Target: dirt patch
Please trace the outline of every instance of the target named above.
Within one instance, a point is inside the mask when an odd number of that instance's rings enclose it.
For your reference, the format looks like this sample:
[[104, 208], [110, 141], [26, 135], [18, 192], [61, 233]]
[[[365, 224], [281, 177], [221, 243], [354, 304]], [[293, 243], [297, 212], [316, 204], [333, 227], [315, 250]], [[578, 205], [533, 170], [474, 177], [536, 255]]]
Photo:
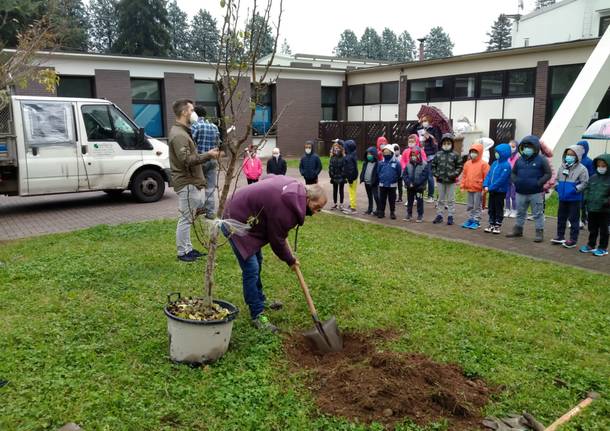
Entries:
[[459, 366], [452, 364], [440, 364], [421, 354], [400, 353], [378, 350], [378, 342], [395, 337], [395, 332], [376, 331], [371, 334], [344, 333], [344, 351], [322, 355], [312, 352], [308, 343], [300, 334], [286, 339], [284, 345], [287, 356], [297, 369], [306, 369], [312, 371], [309, 387], [315, 395], [317, 404], [323, 413], [344, 417], [353, 421], [369, 423], [376, 420], [391, 429], [395, 423], [408, 418], [421, 425], [436, 421], [448, 420], [450, 430], [482, 429], [481, 409], [487, 402], [492, 391], [482, 380], [466, 378]]

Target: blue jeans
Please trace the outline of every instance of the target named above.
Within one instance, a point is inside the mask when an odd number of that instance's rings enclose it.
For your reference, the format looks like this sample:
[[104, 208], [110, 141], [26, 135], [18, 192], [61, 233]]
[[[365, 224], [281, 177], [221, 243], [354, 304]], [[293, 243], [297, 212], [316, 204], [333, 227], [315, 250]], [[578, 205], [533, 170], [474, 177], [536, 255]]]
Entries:
[[541, 193], [527, 194], [522, 194], [516, 193], [517, 213], [516, 223], [515, 226], [523, 228], [525, 222], [528, 208], [531, 204], [533, 217], [535, 223], [535, 228], [538, 230], [544, 230], [544, 193], [540, 192]]
[[561, 239], [565, 238], [566, 225], [568, 220], [570, 221], [570, 239], [574, 241], [578, 241], [578, 239], [580, 228], [579, 224], [580, 220], [580, 213], [582, 202], [580, 201], [560, 201], [559, 202], [557, 224], [557, 237]]
[[[247, 259], [243, 259], [230, 237], [229, 241], [242, 271], [242, 283], [244, 299], [250, 310], [250, 315], [252, 319], [257, 318], [264, 310], [264, 306], [266, 298], [263, 292], [261, 277], [263, 258], [261, 249]], [[226, 237], [228, 233], [223, 226], [222, 231]]]

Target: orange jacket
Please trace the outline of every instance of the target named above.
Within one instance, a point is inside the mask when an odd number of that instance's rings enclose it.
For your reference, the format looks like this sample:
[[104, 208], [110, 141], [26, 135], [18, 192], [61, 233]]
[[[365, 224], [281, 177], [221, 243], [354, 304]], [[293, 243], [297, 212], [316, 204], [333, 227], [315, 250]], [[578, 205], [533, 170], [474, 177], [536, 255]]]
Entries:
[[489, 164], [482, 159], [484, 147], [479, 142], [472, 145], [471, 150], [475, 150], [478, 152], [478, 156], [475, 160], [470, 159], [464, 164], [463, 175], [461, 183], [461, 189], [470, 192], [481, 192], [483, 189], [483, 182], [486, 175], [489, 170]]

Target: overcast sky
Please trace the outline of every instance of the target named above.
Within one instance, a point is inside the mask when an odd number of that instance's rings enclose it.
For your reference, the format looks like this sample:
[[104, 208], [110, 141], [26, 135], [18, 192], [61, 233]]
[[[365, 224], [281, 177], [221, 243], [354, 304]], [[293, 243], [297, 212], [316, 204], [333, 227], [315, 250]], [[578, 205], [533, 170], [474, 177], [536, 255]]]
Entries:
[[[286, 38], [293, 54], [299, 53], [331, 55], [342, 31], [348, 28], [353, 30], [359, 38], [367, 26], [374, 27], [380, 35], [384, 27], [388, 27], [398, 34], [407, 29], [414, 40], [425, 36], [433, 26], [442, 26], [455, 44], [454, 55], [484, 51], [488, 38], [486, 34], [500, 13], [513, 14], [518, 12], [518, 0], [367, 0], [284, 0], [284, 14], [281, 25], [280, 44]], [[218, 0], [177, 0], [178, 5], [191, 16], [201, 8], [207, 9], [219, 22], [223, 11]], [[534, 9], [535, 0], [524, 0], [524, 13], [528, 13]], [[247, 0], [241, 0], [244, 5], [251, 3]]]

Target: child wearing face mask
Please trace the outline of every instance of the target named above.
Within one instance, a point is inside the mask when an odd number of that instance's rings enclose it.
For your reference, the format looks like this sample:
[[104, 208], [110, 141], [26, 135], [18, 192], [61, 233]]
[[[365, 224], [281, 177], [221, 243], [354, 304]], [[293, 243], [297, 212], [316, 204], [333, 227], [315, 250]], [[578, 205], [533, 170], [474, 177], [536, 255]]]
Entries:
[[483, 183], [489, 169], [489, 164], [483, 160], [484, 145], [480, 143], [476, 143], [471, 146], [469, 153], [469, 158], [464, 166], [461, 187], [462, 190], [467, 192], [467, 208], [468, 220], [462, 224], [462, 227], [474, 230], [480, 228], [481, 211]]
[[307, 141], [304, 147], [305, 153], [302, 157], [299, 164], [299, 169], [301, 176], [303, 176], [306, 184], [309, 185], [318, 183], [318, 177], [322, 169], [322, 165], [321, 161], [319, 157], [313, 150], [313, 141]]
[[405, 221], [411, 221], [413, 213], [413, 205], [415, 200], [417, 205], [417, 223], [423, 222], [424, 207], [423, 194], [425, 190], [430, 168], [428, 164], [422, 159], [422, 150], [416, 147], [411, 149], [409, 162], [403, 170], [402, 179], [407, 191], [407, 204]]
[[[330, 181], [333, 186], [333, 205], [330, 210], [338, 210], [343, 211], [344, 194], [344, 186], [346, 182], [345, 173], [345, 162], [346, 164], [344, 149], [339, 143], [334, 143], [331, 148], [331, 157], [329, 163], [329, 173]], [[339, 205], [337, 205], [337, 199], [339, 196]]]
[[[509, 177], [509, 184], [506, 195], [505, 202], [504, 217], [515, 218], [517, 213], [515, 185], [511, 182]], [[511, 169], [514, 165], [516, 161], [519, 157], [519, 153], [517, 150], [518, 142], [514, 139], [509, 142], [510, 150], [510, 155], [508, 159]]]
[[504, 203], [510, 184], [511, 166], [508, 160], [511, 154], [511, 147], [507, 144], [502, 143], [495, 147], [494, 161], [485, 177], [483, 184], [484, 190], [488, 191], [489, 201], [488, 210], [489, 226], [483, 230], [487, 233], [500, 234], [504, 216], [503, 212]]
[[[587, 223], [589, 231], [589, 236], [587, 245], [581, 247], [579, 251], [583, 253], [591, 253], [595, 256], [601, 257], [608, 255], [610, 212], [610, 174], [608, 167], [610, 164], [610, 154], [606, 154], [601, 155], [593, 160], [594, 174], [590, 179], [584, 191], [584, 199], [587, 211]], [[599, 236], [599, 242], [596, 249], [596, 243]]]
[[285, 175], [287, 171], [287, 166], [286, 161], [282, 158], [280, 153], [280, 149], [276, 147], [272, 151], [272, 157], [268, 160], [266, 170], [267, 174], [281, 175]]
[[[400, 147], [398, 144], [394, 143], [392, 147], [394, 151], [394, 156], [401, 164], [401, 169], [402, 167], [401, 156]], [[402, 181], [398, 181], [397, 191], [398, 189], [397, 203], [402, 203], [403, 194], [403, 190]]]
[[344, 143], [345, 154], [344, 175], [348, 188], [348, 193], [350, 205], [342, 211], [346, 214], [356, 214], [357, 196], [357, 188], [359, 175], [358, 174], [358, 166], [356, 150], [357, 150], [356, 142], [353, 140], [346, 140]]
[[[379, 205], [379, 194], [378, 186], [379, 182], [377, 174], [377, 151], [375, 147], [369, 147], [366, 152], [366, 157], [360, 175], [360, 183], [364, 183], [368, 201], [368, 207], [364, 214], [369, 215], [377, 213]], [[373, 202], [376, 208], [373, 210]]]
[[[567, 248], [572, 248], [576, 246], [578, 240], [581, 203], [583, 198], [583, 191], [587, 185], [589, 178], [587, 169], [580, 162], [584, 154], [584, 148], [578, 145], [573, 145], [565, 150], [562, 158], [563, 162], [556, 174], [556, 183], [555, 188], [558, 194], [559, 199], [559, 203], [557, 223], [557, 236], [550, 241], [554, 244], [560, 244]], [[567, 219], [570, 221], [570, 240], [564, 240]]]
[[262, 164], [260, 158], [257, 157], [257, 147], [254, 145], [250, 145], [246, 151], [246, 152], [242, 166], [242, 169], [245, 175], [246, 175], [247, 183], [250, 184], [258, 182], [262, 173]]
[[453, 225], [454, 221], [455, 207], [455, 195], [456, 181], [462, 171], [462, 161], [460, 155], [453, 151], [454, 145], [454, 140], [453, 135], [448, 133], [442, 136], [441, 145], [441, 151], [437, 153], [431, 163], [431, 168], [432, 174], [436, 180], [439, 192], [439, 198], [437, 204], [437, 214], [432, 224], [439, 224], [443, 222], [444, 210], [446, 206], [448, 211], [447, 225]]
[[428, 162], [428, 159], [424, 149], [422, 147], [419, 138], [418, 134], [412, 134], [408, 136], [407, 148], [403, 152], [401, 158], [401, 165], [403, 170], [410, 161], [410, 156], [412, 149], [418, 147], [422, 161]]
[[395, 211], [396, 197], [396, 192], [397, 184], [401, 177], [401, 168], [399, 160], [394, 157], [394, 148], [389, 144], [382, 148], [383, 160], [377, 163], [377, 171], [379, 182], [379, 204], [377, 218], [384, 218], [385, 214], [386, 200], [389, 201], [390, 215], [390, 219], [396, 219]]

